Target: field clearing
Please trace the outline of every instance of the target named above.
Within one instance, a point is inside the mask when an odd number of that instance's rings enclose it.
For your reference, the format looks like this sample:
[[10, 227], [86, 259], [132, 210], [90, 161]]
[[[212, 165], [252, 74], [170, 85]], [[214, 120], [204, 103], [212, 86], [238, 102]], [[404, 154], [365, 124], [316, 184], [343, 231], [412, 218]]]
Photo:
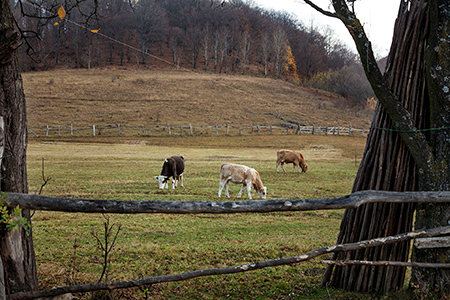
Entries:
[[[31, 140], [28, 149], [28, 165], [30, 193], [35, 193], [42, 183], [42, 159], [45, 160], [44, 176], [52, 178], [44, 188], [43, 195], [97, 199], [190, 201], [195, 200], [217, 200], [220, 164], [228, 161], [247, 164], [257, 169], [268, 189], [268, 198], [314, 198], [340, 196], [349, 193], [357, 170], [353, 153], [356, 149], [360, 159], [365, 140], [361, 138], [296, 136], [283, 142], [286, 149], [301, 145], [310, 170], [306, 174], [292, 173], [292, 166], [287, 164], [288, 173], [275, 173], [276, 152], [279, 136], [266, 137], [258, 142], [257, 137], [231, 137], [216, 139], [206, 137], [170, 138], [155, 140], [124, 140], [116, 141], [100, 139], [94, 143]], [[334, 243], [338, 232], [342, 210], [325, 211], [214, 215], [207, 214], [193, 215], [140, 214], [132, 215], [106, 215], [36, 211], [32, 219], [36, 254], [41, 288], [95, 282], [100, 278], [102, 258], [94, 234], [102, 239], [105, 219], [109, 219], [110, 223], [122, 226], [114, 249], [111, 254], [108, 280], [115, 281], [193, 271], [202, 269], [241, 265], [246, 263], [293, 256]], [[334, 299], [361, 299], [370, 297], [344, 292], [318, 288], [325, 267], [320, 261], [329, 257], [322, 257], [305, 263], [266, 269], [240, 274], [206, 277], [180, 282], [159, 284], [142, 291], [135, 289], [112, 292], [113, 299], [181, 299], [322, 299], [330, 293]], [[155, 175], [159, 174], [163, 159], [171, 154], [182, 154], [186, 157], [185, 188], [174, 190], [158, 190]], [[230, 184], [231, 200], [235, 199], [240, 186]], [[91, 295], [76, 295], [82, 299], [88, 299]]]

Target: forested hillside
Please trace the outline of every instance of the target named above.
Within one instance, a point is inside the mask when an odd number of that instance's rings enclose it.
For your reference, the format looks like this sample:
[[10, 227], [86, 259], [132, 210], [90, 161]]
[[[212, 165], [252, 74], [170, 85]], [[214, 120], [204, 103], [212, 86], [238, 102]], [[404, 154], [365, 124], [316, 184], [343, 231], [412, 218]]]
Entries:
[[27, 39], [28, 47], [22, 47], [22, 66], [24, 71], [57, 67], [84, 68], [110, 67], [114, 66], [136, 68], [181, 68], [220, 73], [242, 73], [288, 80], [298, 84], [308, 85], [335, 92], [347, 98], [351, 107], [361, 105], [373, 95], [353, 53], [336, 38], [331, 30], [320, 30], [312, 25], [306, 26], [287, 12], [268, 11], [256, 6], [251, 1], [231, 0], [225, 2], [216, 0], [144, 0], [128, 2], [121, 0], [99, 1], [99, 7], [86, 23], [85, 12], [92, 9], [82, 4], [79, 9], [65, 8], [67, 15], [61, 20], [57, 13], [60, 6], [30, 6], [16, 7], [17, 12], [24, 9], [29, 15], [38, 15], [44, 19], [26, 17], [20, 20], [25, 35], [31, 36], [28, 30], [41, 39]]

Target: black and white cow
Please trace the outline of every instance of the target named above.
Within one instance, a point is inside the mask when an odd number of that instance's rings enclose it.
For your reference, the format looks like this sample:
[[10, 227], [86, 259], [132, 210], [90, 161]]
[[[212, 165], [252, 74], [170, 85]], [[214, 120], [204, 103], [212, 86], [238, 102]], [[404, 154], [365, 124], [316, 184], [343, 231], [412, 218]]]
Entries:
[[172, 178], [172, 189], [176, 189], [178, 180], [180, 181], [180, 186], [183, 187], [183, 174], [185, 166], [185, 162], [183, 156], [172, 156], [165, 159], [162, 168], [160, 176], [155, 176], [159, 183], [159, 189], [168, 188], [168, 181], [171, 176]]

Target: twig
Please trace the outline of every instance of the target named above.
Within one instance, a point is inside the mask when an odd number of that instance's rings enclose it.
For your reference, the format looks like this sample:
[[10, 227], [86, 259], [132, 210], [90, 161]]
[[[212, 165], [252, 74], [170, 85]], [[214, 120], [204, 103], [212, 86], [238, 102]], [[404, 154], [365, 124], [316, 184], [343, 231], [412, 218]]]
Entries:
[[52, 178], [50, 177], [45, 177], [45, 166], [44, 162], [45, 160], [46, 159], [42, 158], [42, 179], [44, 182], [41, 186], [39, 191], [38, 194], [41, 195], [43, 188]]
[[[121, 225], [113, 224], [109, 227], [110, 221], [109, 216], [102, 215], [106, 220], [104, 223], [104, 245], [98, 236], [96, 235], [94, 231], [91, 232], [92, 236], [96, 239], [98, 247], [102, 252], [103, 256], [103, 268], [102, 273], [98, 281], [99, 284], [105, 275], [106, 273], [106, 281], [108, 277], [107, 274], [108, 265], [109, 267], [108, 257], [112, 250], [116, 242], [116, 240], [121, 229]], [[113, 230], [114, 226], [117, 226], [117, 230], [112, 242], [109, 246], [109, 238]]]

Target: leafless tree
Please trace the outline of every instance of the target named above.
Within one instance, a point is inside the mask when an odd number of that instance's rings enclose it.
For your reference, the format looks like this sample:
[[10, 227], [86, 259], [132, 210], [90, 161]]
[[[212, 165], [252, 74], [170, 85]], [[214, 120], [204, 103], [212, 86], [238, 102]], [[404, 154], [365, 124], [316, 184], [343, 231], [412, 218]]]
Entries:
[[274, 31], [273, 36], [273, 44], [272, 44], [274, 56], [274, 62], [275, 78], [280, 78], [281, 73], [282, 71], [284, 59], [286, 53], [287, 45], [288, 40], [287, 42], [286, 34], [283, 29], [279, 28], [278, 28]]

